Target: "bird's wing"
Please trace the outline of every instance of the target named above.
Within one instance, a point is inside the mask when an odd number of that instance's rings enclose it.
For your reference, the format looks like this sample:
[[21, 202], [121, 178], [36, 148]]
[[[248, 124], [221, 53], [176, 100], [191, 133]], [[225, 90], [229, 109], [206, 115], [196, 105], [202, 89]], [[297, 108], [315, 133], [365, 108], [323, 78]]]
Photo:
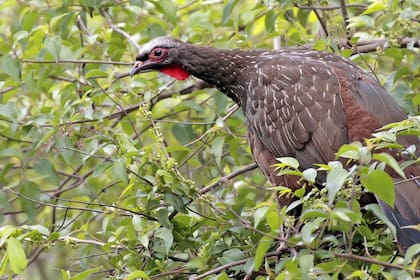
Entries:
[[247, 113], [248, 129], [254, 131], [261, 142], [275, 157], [290, 156], [296, 157], [302, 168], [309, 168], [315, 163], [324, 163], [334, 159], [334, 154], [342, 144], [348, 143], [348, 137], [340, 93], [341, 87], [339, 80], [332, 67], [320, 60], [304, 59], [300, 58], [295, 60], [289, 57], [283, 61], [281, 57], [274, 60], [263, 61], [256, 65], [257, 76], [250, 77], [246, 108]]

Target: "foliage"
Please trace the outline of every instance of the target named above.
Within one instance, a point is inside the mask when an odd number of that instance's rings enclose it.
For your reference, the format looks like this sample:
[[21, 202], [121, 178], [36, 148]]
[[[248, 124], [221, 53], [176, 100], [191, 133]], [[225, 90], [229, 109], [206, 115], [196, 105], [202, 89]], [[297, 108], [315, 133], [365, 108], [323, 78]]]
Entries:
[[[298, 169], [298, 163], [289, 158], [280, 159], [279, 172], [300, 175], [302, 186], [311, 184], [322, 169], [327, 171], [326, 188], [305, 193], [302, 188], [295, 193], [299, 199], [287, 208], [279, 209], [274, 189], [287, 196], [291, 191], [283, 186], [271, 187], [253, 162], [247, 142], [243, 115], [228, 98], [193, 79], [177, 83], [153, 72], [130, 79], [127, 74], [137, 52], [136, 43], [141, 44], [154, 37], [169, 34], [184, 40], [224, 48], [273, 48], [273, 41], [284, 46], [311, 44], [315, 49], [339, 52], [373, 73], [413, 116], [419, 112], [420, 60], [418, 43], [405, 39], [419, 36], [419, 4], [415, 1], [348, 1], [347, 9], [340, 9], [340, 1], [180, 1], [162, 0], [98, 1], [94, 0], [20, 1], [5, 0], [0, 3], [0, 44], [2, 52], [0, 59], [0, 186], [0, 276], [6, 278], [21, 275], [35, 279], [338, 279], [346, 278], [385, 279], [414, 277], [418, 261], [419, 246], [413, 246], [405, 256], [398, 256], [391, 229], [383, 225], [387, 223], [377, 205], [360, 206], [357, 199], [364, 188], [381, 196], [386, 203], [393, 204], [393, 184], [383, 167], [388, 166], [400, 174], [402, 167], [394, 159], [374, 149], [395, 147], [395, 134], [420, 132], [419, 117], [389, 127], [365, 143], [352, 143], [341, 148], [337, 155], [353, 162], [352, 168], [346, 169], [338, 161], [303, 171]], [[298, 218], [290, 214], [300, 207], [303, 214]], [[343, 22], [343, 11], [348, 15], [347, 30]], [[343, 47], [347, 41], [353, 44], [353, 49]], [[403, 151], [413, 155], [413, 146]]]

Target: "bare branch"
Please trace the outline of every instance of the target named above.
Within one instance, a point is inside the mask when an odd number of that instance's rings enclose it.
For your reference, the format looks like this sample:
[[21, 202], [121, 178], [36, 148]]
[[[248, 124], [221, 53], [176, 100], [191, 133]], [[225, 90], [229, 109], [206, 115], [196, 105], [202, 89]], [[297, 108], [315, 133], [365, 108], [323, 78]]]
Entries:
[[8, 92], [14, 89], [15, 87], [10, 86], [8, 87], [7, 87], [3, 89], [0, 90], [0, 94], [3, 94]]
[[93, 60], [79, 59], [81, 60], [73, 59], [69, 59], [49, 60], [27, 59], [21, 59], [22, 64], [23, 63], [29, 63], [50, 64], [59, 64], [63, 63], [88, 64], [100, 64], [121, 65], [131, 65], [134, 63], [130, 62], [113, 61], [97, 60]]
[[[314, 10], [314, 9], [319, 10], [335, 10], [342, 9], [342, 6], [306, 6], [298, 4], [295, 6], [301, 9]], [[362, 4], [348, 4], [344, 6], [348, 8], [354, 8], [365, 9], [369, 6]]]
[[218, 267], [214, 269], [208, 271], [197, 276], [190, 278], [190, 280], [198, 280], [203, 279], [211, 275], [222, 271], [226, 269], [240, 265], [244, 264], [250, 259], [244, 259], [236, 261], [235, 261]]
[[[115, 213], [115, 211], [108, 211], [96, 209], [86, 208], [82, 207], [68, 206], [57, 204], [53, 204], [41, 201], [39, 201], [23, 195], [9, 188], [2, 186], [2, 189], [12, 193], [19, 197], [37, 204], [50, 207], [64, 209], [81, 211], [85, 211], [97, 213], [102, 214], [111, 213], [111, 212]], [[157, 219], [146, 214], [132, 210], [113, 205], [110, 205], [94, 203], [67, 200], [73, 203], [85, 204], [89, 206], [90, 205], [99, 205], [106, 208], [111, 209], [116, 209], [126, 213], [120, 213], [121, 216], [131, 216], [132, 214], [136, 215], [143, 216], [154, 221], [157, 221]], [[63, 200], [65, 199], [60, 199]]]
[[328, 37], [329, 35], [327, 27], [322, 18], [317, 9], [313, 9], [313, 11], [315, 14], [321, 26], [322, 32], [323, 33], [321, 37]]
[[[361, 261], [380, 265], [384, 267], [397, 269], [401, 270], [405, 270], [404, 266], [391, 263], [382, 261], [375, 259], [362, 256], [356, 255], [349, 253], [335, 253], [336, 256], [348, 259]], [[420, 275], [420, 270], [414, 268], [413, 272], [418, 276]]]
[[346, 5], [345, 0], [340, 0], [341, 11], [343, 16], [344, 22], [344, 27], [346, 34], [348, 42], [351, 38], [350, 30], [348, 29], [349, 21], [349, 17]]
[[218, 186], [226, 183], [230, 180], [242, 174], [255, 169], [257, 168], [257, 164], [254, 162], [241, 168], [221, 178], [217, 181], [207, 186], [200, 190], [200, 194], [204, 194]]
[[138, 44], [128, 33], [121, 29], [116, 26], [113, 22], [111, 18], [105, 9], [101, 9], [101, 14], [104, 16], [108, 23], [111, 28], [112, 29], [127, 39], [138, 51], [140, 50], [140, 46]]

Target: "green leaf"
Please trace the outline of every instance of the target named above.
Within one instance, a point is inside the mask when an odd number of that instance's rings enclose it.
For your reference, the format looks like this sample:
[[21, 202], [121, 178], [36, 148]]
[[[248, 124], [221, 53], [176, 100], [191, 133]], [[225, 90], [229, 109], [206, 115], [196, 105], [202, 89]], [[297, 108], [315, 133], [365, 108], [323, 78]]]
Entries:
[[302, 279], [306, 279], [310, 271], [314, 266], [314, 256], [309, 254], [305, 254], [305, 255], [300, 256], [299, 261], [300, 271], [302, 275]]
[[216, 92], [213, 96], [213, 100], [216, 111], [219, 115], [223, 113], [228, 104], [228, 97], [220, 92]]
[[386, 224], [391, 231], [394, 237], [396, 237], [396, 229], [394, 224], [388, 219], [383, 211], [378, 204], [369, 204], [364, 207], [365, 209], [373, 212], [376, 216], [377, 217]]
[[271, 232], [275, 232], [274, 233], [279, 230], [284, 218], [279, 216], [279, 213], [275, 210], [277, 209], [270, 209], [266, 215], [266, 220], [269, 226], [270, 226]]
[[317, 173], [316, 169], [312, 168], [311, 168], [304, 170], [302, 173], [303, 178], [309, 182], [314, 183], [315, 183], [315, 178], [316, 180]]
[[3, 72], [12, 77], [15, 81], [19, 82], [21, 77], [21, 67], [19, 61], [13, 56], [9, 54], [6, 54], [0, 58], [0, 68]]
[[125, 280], [143, 279], [150, 280], [150, 277], [143, 271], [135, 271], [126, 276]]
[[176, 24], [177, 22], [177, 8], [174, 4], [172, 0], [160, 0], [154, 3], [153, 3], [159, 11], [160, 12], [164, 15], [167, 20], [173, 24]]
[[393, 180], [389, 174], [384, 171], [378, 170], [374, 170], [374, 171], [365, 176], [360, 178], [362, 185], [368, 190], [378, 196], [378, 198], [382, 200], [392, 207], [394, 207], [395, 193], [395, 189], [394, 185]]
[[377, 1], [374, 2], [374, 3], [368, 6], [368, 8], [361, 14], [365, 15], [377, 12], [377, 11], [381, 11], [385, 9], [386, 7], [384, 3]]
[[259, 243], [256, 250], [255, 255], [254, 271], [258, 271], [258, 270], [262, 264], [265, 258], [265, 256], [268, 250], [269, 250], [273, 243], [273, 238], [272, 238], [268, 236], [263, 236], [259, 242]]
[[107, 72], [96, 69], [94, 69], [90, 71], [85, 74], [85, 78], [93, 78], [104, 77], [108, 77], [108, 73]]
[[163, 241], [163, 245], [165, 250], [165, 253], [168, 254], [173, 243], [173, 237], [172, 232], [171, 230], [167, 228], [162, 227], [158, 229], [157, 229], [155, 233], [155, 236]]
[[174, 110], [177, 112], [180, 112], [188, 109], [193, 110], [195, 110], [199, 112], [204, 112], [203, 107], [195, 102], [189, 100], [185, 100], [187, 101], [184, 101], [175, 106]]
[[357, 143], [354, 143], [350, 144], [345, 144], [341, 146], [336, 154], [337, 158], [339, 157], [348, 158], [350, 159], [359, 160], [360, 156], [359, 154], [359, 150], [361, 147], [360, 143], [356, 144]]
[[54, 37], [48, 37], [45, 41], [45, 46], [46, 50], [50, 53], [56, 62], [58, 62], [60, 58], [60, 56], [62, 45], [62, 41], [61, 37], [57, 36], [52, 36]]
[[226, 264], [243, 259], [245, 256], [243, 252], [240, 249], [236, 248], [232, 248], [234, 249], [230, 249], [224, 252], [222, 257], [220, 260], [220, 261], [222, 264]]
[[313, 49], [320, 51], [325, 51], [327, 49], [327, 45], [324, 39], [319, 39], [321, 40], [317, 40], [314, 42]]
[[[36, 183], [28, 181], [24, 181], [21, 185], [20, 192], [20, 194], [28, 198], [32, 199], [38, 202], [42, 194], [39, 187]], [[31, 220], [33, 220], [36, 216], [36, 209], [37, 203], [28, 200], [24, 198], [20, 198], [20, 203], [22, 208]]]
[[169, 229], [173, 228], [172, 227], [172, 225], [169, 219], [169, 215], [168, 210], [167, 208], [162, 208], [157, 211], [158, 217], [157, 217], [160, 224], [165, 227]]
[[378, 154], [373, 154], [373, 159], [378, 160], [385, 163], [394, 169], [402, 178], [406, 178], [406, 177], [403, 171], [394, 157], [387, 153], [382, 153]]
[[70, 280], [71, 276], [70, 272], [69, 271], [61, 270], [61, 272], [62, 280]]
[[71, 161], [73, 154], [73, 150], [71, 150], [75, 147], [72, 144], [70, 137], [62, 136], [64, 137], [60, 137], [57, 141], [58, 150], [60, 151], [60, 155], [62, 156], [64, 160], [67, 164], [71, 165]]
[[111, 162], [105, 161], [100, 163], [95, 166], [94, 171], [92, 175], [94, 177], [96, 177], [104, 174], [106, 170], [113, 166], [113, 163]]
[[10, 264], [10, 266], [13, 272], [19, 274], [23, 272], [26, 269], [27, 265], [27, 261], [26, 256], [21, 243], [16, 239], [12, 237], [8, 237], [10, 238], [7, 241], [7, 254]]
[[5, 226], [0, 228], [1, 232], [0, 230], [1, 235], [0, 242], [0, 246], [1, 248], [8, 239], [9, 237], [10, 236], [15, 233], [16, 229], [14, 227], [10, 226]]
[[70, 280], [80, 280], [87, 279], [88, 276], [93, 274], [97, 272], [102, 268], [100, 267], [95, 267], [97, 268], [89, 269], [78, 274], [70, 278]]
[[0, 276], [2, 276], [6, 271], [8, 263], [8, 255], [6, 254], [4, 254], [1, 260], [0, 265]]
[[277, 14], [274, 10], [270, 10], [266, 13], [265, 18], [265, 27], [267, 31], [268, 32], [270, 33], [274, 31], [275, 29], [275, 23], [278, 15]]
[[28, 37], [29, 33], [25, 30], [21, 30], [17, 32], [13, 35], [13, 40], [15, 41], [19, 41]]
[[223, 147], [225, 139], [225, 136], [218, 136], [213, 140], [212, 151], [215, 157], [216, 162], [218, 166], [221, 166], [221, 160], [223, 152]]
[[225, 7], [223, 11], [222, 22], [223, 25], [227, 23], [235, 5], [237, 4], [238, 0], [229, 0], [229, 1]]
[[13, 121], [19, 121], [23, 119], [26, 116], [27, 112], [27, 108], [19, 108], [18, 110], [16, 103], [14, 102], [9, 102], [6, 104], [0, 104], [0, 115], [5, 117]]
[[126, 184], [128, 183], [128, 176], [126, 166], [126, 161], [125, 157], [122, 157], [115, 160], [112, 169], [113, 173], [121, 180]]
[[288, 166], [293, 168], [294, 169], [298, 169], [299, 165], [299, 163], [295, 158], [291, 157], [279, 157], [281, 158], [276, 158], [277, 160], [278, 161], [282, 163], [282, 165], [277, 164], [275, 165], [281, 167], [285, 166]]
[[316, 231], [320, 228], [321, 223], [324, 221], [324, 218], [318, 218], [314, 220], [309, 222], [306, 222], [302, 228], [301, 233], [303, 241], [307, 243], [311, 243], [315, 238], [316, 236], [311, 234]]
[[265, 217], [267, 212], [269, 209], [269, 207], [261, 207], [257, 209], [256, 209], [253, 216], [254, 216], [254, 227], [256, 228]]
[[2, 157], [6, 158], [11, 157], [15, 157], [21, 159], [23, 159], [24, 155], [21, 150], [17, 147], [8, 147], [8, 148], [1, 150], [0, 151], [0, 158]]
[[420, 253], [420, 244], [414, 244], [407, 249], [404, 260], [404, 264], [407, 265], [412, 262], [414, 258], [418, 257]]
[[189, 143], [193, 140], [194, 136], [192, 125], [188, 124], [174, 124], [171, 129], [172, 133], [175, 137], [181, 144], [185, 145]]
[[349, 174], [348, 171], [347, 171], [342, 168], [334, 168], [327, 174], [326, 187], [328, 191], [328, 200], [329, 204], [332, 204], [333, 200], [334, 200], [337, 193], [343, 185]]
[[52, 184], [57, 185], [61, 182], [54, 167], [48, 159], [40, 159], [34, 163], [34, 170], [39, 174], [43, 176], [46, 180]]

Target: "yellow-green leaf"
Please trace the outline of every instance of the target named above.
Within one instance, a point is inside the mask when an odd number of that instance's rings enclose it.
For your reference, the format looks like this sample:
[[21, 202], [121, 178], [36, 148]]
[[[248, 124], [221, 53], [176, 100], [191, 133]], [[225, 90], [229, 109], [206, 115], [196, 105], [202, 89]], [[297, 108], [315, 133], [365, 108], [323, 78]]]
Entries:
[[7, 253], [10, 264], [10, 266], [13, 272], [19, 274], [23, 272], [26, 269], [27, 265], [27, 261], [26, 256], [21, 243], [16, 239], [12, 237], [10, 237], [7, 241]]
[[150, 277], [143, 271], [135, 271], [131, 273], [124, 279], [128, 280], [139, 279], [143, 279], [150, 280]]

